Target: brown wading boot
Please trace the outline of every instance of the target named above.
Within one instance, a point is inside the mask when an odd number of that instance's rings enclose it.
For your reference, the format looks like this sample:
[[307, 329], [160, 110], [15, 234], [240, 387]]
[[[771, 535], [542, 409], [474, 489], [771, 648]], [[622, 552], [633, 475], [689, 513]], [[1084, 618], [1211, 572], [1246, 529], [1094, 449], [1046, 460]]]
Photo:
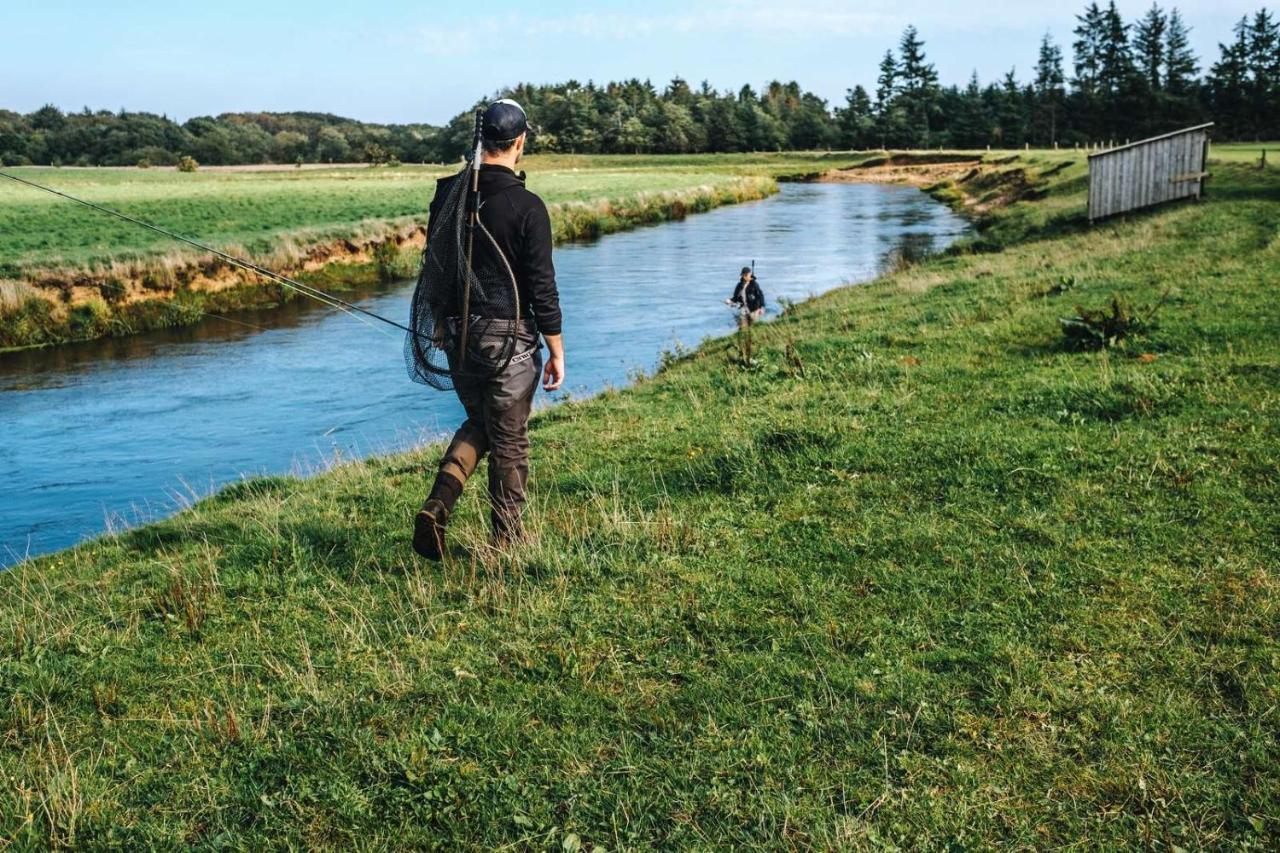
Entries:
[[450, 511], [441, 500], [432, 498], [427, 500], [415, 518], [412, 546], [415, 552], [425, 558], [435, 561], [440, 561], [446, 553], [445, 542], [445, 531]]

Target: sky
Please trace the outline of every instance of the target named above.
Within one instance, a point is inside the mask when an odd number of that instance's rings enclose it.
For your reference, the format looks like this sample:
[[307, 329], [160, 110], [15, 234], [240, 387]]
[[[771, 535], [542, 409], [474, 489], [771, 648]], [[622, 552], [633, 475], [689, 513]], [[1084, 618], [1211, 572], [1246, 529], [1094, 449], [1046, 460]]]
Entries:
[[[496, 90], [522, 81], [537, 83], [648, 78], [660, 87], [677, 74], [697, 86], [703, 79], [719, 90], [793, 79], [836, 105], [854, 84], [874, 89], [877, 63], [908, 23], [918, 27], [944, 84], [964, 84], [975, 69], [985, 83], [1016, 67], [1020, 80], [1029, 78], [1041, 36], [1047, 32], [1062, 46], [1069, 64], [1074, 16], [1086, 3], [997, 0], [958, 3], [935, 0], [706, 0], [577, 3], [560, 0], [514, 3], [492, 0], [478, 4], [379, 0], [357, 3], [322, 0], [228, 0], [202, 4], [151, 0], [0, 0], [0, 107], [26, 113], [50, 102], [66, 110], [92, 108], [163, 113], [179, 120], [231, 111], [322, 111], [374, 122], [439, 124]], [[1177, 4], [1192, 29], [1192, 42], [1205, 68], [1215, 60], [1235, 21], [1263, 6], [1261, 0], [1180, 0]], [[1150, 6], [1150, 0], [1118, 3], [1127, 20], [1137, 18]]]

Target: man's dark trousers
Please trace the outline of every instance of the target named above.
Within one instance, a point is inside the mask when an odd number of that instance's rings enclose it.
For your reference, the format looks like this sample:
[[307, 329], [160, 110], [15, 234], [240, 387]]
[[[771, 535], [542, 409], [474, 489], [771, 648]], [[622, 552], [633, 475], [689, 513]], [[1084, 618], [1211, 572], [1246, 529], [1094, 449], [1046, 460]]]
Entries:
[[[482, 378], [468, 376], [465, 364], [460, 371], [451, 358], [456, 393], [468, 416], [456, 433], [440, 464], [433, 493], [451, 510], [464, 484], [487, 452], [489, 456], [489, 493], [494, 537], [500, 541], [518, 539], [523, 533], [522, 518], [529, 468], [528, 421], [543, 362], [536, 332], [523, 320], [519, 325], [513, 361], [494, 376]], [[468, 359], [477, 359], [473, 369], [501, 352], [508, 339], [509, 329], [491, 328], [470, 341]]]

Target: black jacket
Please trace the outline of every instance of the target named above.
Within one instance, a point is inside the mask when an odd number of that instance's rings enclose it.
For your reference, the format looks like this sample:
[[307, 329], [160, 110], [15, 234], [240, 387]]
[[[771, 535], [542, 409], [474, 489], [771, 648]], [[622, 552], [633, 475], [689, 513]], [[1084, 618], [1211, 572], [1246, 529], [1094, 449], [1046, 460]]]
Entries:
[[744, 283], [740, 278], [735, 288], [731, 303], [740, 306], [744, 304], [744, 288], [745, 290], [745, 306], [749, 312], [754, 312], [764, 307], [765, 302], [763, 293], [759, 285], [758, 280], [753, 277], [748, 283]]
[[[514, 272], [521, 304], [530, 307], [539, 331], [545, 335], [561, 334], [562, 319], [552, 257], [552, 231], [547, 207], [538, 196], [525, 188], [523, 173], [517, 174], [507, 167], [482, 163], [479, 179], [480, 220], [493, 236]], [[455, 175], [440, 179], [430, 208], [428, 231], [450, 184], [461, 176]], [[476, 241], [476, 251], [482, 251], [486, 244]]]

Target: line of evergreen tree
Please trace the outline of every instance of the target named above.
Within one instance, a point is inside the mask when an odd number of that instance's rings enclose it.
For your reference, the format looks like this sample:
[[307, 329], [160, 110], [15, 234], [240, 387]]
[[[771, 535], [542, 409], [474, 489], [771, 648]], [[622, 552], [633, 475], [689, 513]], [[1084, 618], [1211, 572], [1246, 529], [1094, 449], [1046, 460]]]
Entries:
[[[966, 86], [942, 86], [919, 31], [911, 25], [880, 61], [874, 94], [856, 85], [835, 108], [794, 81], [719, 93], [705, 82], [695, 89], [678, 76], [660, 89], [646, 79], [597, 84], [520, 85], [502, 93], [523, 103], [538, 129], [534, 150], [585, 153], [670, 153], [767, 151], [787, 149], [1069, 146], [1142, 137], [1213, 119], [1218, 139], [1280, 139], [1280, 23], [1266, 7], [1234, 24], [1231, 41], [1219, 45], [1220, 58], [1203, 74], [1189, 42], [1189, 29], [1176, 7], [1167, 10], [1156, 3], [1136, 21], [1126, 22], [1112, 0], [1103, 5], [1093, 0], [1076, 18], [1069, 75], [1062, 47], [1043, 37], [1029, 80], [1019, 80], [1015, 69], [985, 86], [974, 73]], [[187, 154], [206, 164], [383, 161], [450, 162], [467, 148], [472, 131], [471, 112], [461, 113], [445, 126], [371, 124], [320, 113], [231, 113], [178, 123], [153, 113], [93, 111], [66, 114], [48, 105], [25, 116], [0, 109], [0, 162], [11, 164], [166, 165]]]

